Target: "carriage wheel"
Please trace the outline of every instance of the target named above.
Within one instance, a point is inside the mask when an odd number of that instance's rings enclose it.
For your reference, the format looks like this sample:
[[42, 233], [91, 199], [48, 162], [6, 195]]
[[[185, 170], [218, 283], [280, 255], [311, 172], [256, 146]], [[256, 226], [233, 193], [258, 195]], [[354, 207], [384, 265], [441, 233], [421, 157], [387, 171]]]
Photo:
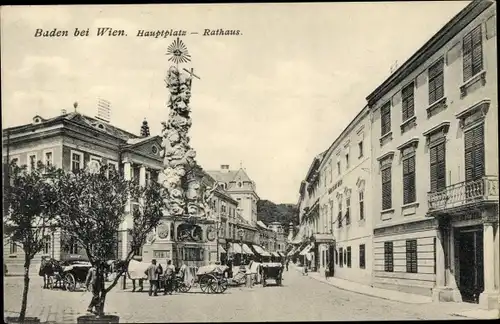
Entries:
[[199, 284], [200, 288], [204, 293], [209, 292], [209, 290], [210, 278], [208, 276], [204, 276], [199, 279]]
[[211, 282], [210, 287], [212, 292], [217, 294], [222, 293], [227, 289], [227, 281], [223, 278], [217, 278], [213, 277], [215, 278], [211, 278]]
[[222, 278], [219, 280], [219, 284], [218, 286], [219, 288], [218, 293], [223, 293], [227, 290], [228, 286], [228, 282], [226, 278]]
[[71, 273], [69, 273], [65, 275], [64, 280], [64, 284], [67, 290], [71, 291], [71, 292], [75, 291], [76, 287], [76, 281], [74, 277]]

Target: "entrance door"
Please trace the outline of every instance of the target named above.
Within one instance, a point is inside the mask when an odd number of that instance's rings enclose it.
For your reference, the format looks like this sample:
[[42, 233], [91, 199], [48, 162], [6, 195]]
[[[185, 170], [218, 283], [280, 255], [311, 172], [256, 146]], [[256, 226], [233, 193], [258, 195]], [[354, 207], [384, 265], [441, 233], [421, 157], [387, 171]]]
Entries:
[[478, 303], [479, 299], [479, 294], [484, 291], [483, 248], [483, 233], [481, 228], [464, 228], [459, 231], [458, 243], [459, 249], [460, 290], [463, 301], [469, 302]]
[[334, 276], [335, 264], [334, 255], [335, 257], [335, 246], [334, 244], [330, 244], [329, 247], [329, 270], [330, 268], [329, 276]]

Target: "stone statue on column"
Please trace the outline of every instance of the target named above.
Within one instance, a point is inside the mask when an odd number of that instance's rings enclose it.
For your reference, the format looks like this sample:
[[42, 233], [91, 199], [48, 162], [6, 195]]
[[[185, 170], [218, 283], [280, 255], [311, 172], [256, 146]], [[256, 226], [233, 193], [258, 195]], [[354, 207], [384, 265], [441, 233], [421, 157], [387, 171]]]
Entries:
[[192, 123], [190, 115], [191, 110], [189, 106], [193, 73], [186, 70], [187, 73], [180, 72], [177, 66], [170, 66], [165, 82], [171, 96], [166, 106], [170, 109], [168, 122], [162, 122], [162, 152], [164, 169], [158, 178], [167, 190], [169, 195], [167, 203], [168, 208], [167, 215], [186, 218], [195, 217], [206, 217], [205, 202], [200, 194], [201, 188], [201, 174], [195, 160], [196, 154], [195, 150], [190, 146], [188, 133]]

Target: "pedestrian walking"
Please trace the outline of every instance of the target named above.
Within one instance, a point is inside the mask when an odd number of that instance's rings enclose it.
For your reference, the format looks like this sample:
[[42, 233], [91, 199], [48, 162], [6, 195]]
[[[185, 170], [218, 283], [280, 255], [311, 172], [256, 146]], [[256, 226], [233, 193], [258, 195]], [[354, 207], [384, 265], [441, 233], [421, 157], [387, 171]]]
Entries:
[[[98, 312], [99, 300], [99, 291], [98, 287], [95, 286], [99, 283], [97, 283], [97, 270], [95, 266], [92, 266], [89, 270], [85, 281], [85, 285], [87, 289], [87, 290], [92, 292], [93, 296], [89, 305], [86, 312], [93, 313], [94, 309], [95, 309], [96, 314]], [[100, 284], [104, 284], [103, 282]]]
[[285, 267], [286, 265], [286, 271], [288, 271], [289, 267], [289, 261], [291, 260], [287, 259], [286, 262]]
[[158, 285], [158, 277], [159, 279], [158, 272], [158, 268], [157, 264], [156, 259], [153, 259], [151, 265], [146, 269], [145, 273], [150, 284], [149, 291], [149, 295], [150, 297], [153, 293], [155, 297], [156, 295], [157, 297]]

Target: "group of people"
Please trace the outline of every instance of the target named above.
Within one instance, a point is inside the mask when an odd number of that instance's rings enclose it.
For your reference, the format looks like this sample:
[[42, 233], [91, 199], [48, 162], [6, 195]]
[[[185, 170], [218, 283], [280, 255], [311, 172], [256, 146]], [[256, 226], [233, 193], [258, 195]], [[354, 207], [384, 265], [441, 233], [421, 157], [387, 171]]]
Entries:
[[[176, 269], [171, 260], [168, 260], [165, 270], [163, 268], [157, 261], [156, 259], [152, 259], [151, 263], [144, 273], [147, 278], [145, 279], [138, 279], [139, 283], [139, 289], [136, 291], [140, 292], [143, 291], [143, 281], [148, 279], [149, 283], [149, 289], [148, 294], [151, 296], [157, 296], [159, 290], [163, 289], [163, 295], [172, 294], [175, 288], [176, 280], [176, 276], [180, 281], [184, 280], [185, 275], [187, 266], [183, 264], [177, 273]], [[132, 278], [132, 283], [133, 287], [132, 291], [135, 292], [136, 290], [136, 280]]]

